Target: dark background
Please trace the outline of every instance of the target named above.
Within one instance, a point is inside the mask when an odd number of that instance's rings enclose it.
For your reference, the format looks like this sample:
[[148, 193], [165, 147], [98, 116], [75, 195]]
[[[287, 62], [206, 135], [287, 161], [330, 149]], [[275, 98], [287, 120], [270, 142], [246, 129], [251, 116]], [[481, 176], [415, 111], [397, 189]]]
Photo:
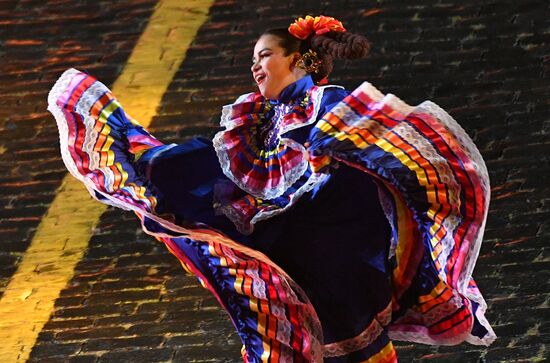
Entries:
[[[470, 346], [437, 347], [397, 342], [401, 362], [543, 362], [550, 353], [549, 272], [548, 240], [550, 236], [549, 97], [548, 77], [549, 51], [549, 10], [547, 1], [291, 1], [285, 4], [275, 0], [245, 1], [218, 0], [211, 9], [210, 19], [201, 27], [149, 130], [164, 142], [178, 142], [194, 135], [211, 135], [216, 130], [221, 106], [232, 102], [239, 94], [253, 90], [249, 68], [253, 44], [262, 29], [287, 26], [296, 16], [326, 14], [340, 19], [348, 30], [366, 35], [373, 43], [370, 60], [338, 63], [330, 81], [352, 89], [366, 79], [385, 93], [393, 93], [413, 105], [429, 98], [451, 113], [472, 136], [487, 163], [491, 179], [492, 199], [484, 241], [474, 275], [489, 305], [487, 316], [499, 337], [491, 347]], [[157, 2], [152, 0], [92, 1], [0, 1], [0, 169], [0, 295], [15, 271], [66, 172], [60, 157], [55, 121], [46, 111], [46, 93], [63, 70], [72, 66], [90, 72], [109, 86], [116, 80]], [[74, 277], [64, 289], [31, 354], [31, 361], [110, 362], [162, 361], [193, 362], [240, 362], [240, 342], [224, 312], [218, 308], [216, 301], [191, 278], [161, 244], [140, 232], [138, 223], [131, 214], [109, 209], [102, 217], [82, 261], [77, 266]]]

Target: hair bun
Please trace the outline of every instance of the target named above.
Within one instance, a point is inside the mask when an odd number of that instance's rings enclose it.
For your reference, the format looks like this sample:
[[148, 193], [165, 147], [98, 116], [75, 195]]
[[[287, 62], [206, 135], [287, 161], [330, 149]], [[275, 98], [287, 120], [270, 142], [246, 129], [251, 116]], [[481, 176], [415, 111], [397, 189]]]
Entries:
[[359, 59], [364, 58], [369, 54], [370, 48], [370, 42], [364, 37], [360, 35], [347, 32], [332, 32], [321, 35], [316, 35], [311, 38], [311, 45], [313, 49], [337, 59]]

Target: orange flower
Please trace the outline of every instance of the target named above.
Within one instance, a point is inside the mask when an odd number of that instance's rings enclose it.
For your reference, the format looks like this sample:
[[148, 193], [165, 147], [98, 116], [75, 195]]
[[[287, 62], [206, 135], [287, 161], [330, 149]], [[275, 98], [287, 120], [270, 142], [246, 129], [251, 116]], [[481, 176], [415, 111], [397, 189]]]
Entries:
[[332, 17], [322, 16], [323, 15], [314, 17], [308, 15], [304, 18], [298, 18], [295, 22], [290, 25], [288, 29], [289, 33], [298, 38], [303, 40], [307, 39], [313, 32], [317, 35], [323, 34], [331, 31], [342, 32], [346, 31], [341, 22], [337, 20]]

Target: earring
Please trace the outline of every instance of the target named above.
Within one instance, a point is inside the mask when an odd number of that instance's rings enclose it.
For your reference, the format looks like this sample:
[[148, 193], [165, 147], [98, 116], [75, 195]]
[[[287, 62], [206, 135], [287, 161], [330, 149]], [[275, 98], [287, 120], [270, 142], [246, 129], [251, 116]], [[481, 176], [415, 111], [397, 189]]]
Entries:
[[308, 73], [318, 73], [320, 67], [322, 63], [318, 57], [316, 52], [310, 49], [305, 53], [303, 54], [297, 62], [296, 65], [298, 67], [305, 70]]

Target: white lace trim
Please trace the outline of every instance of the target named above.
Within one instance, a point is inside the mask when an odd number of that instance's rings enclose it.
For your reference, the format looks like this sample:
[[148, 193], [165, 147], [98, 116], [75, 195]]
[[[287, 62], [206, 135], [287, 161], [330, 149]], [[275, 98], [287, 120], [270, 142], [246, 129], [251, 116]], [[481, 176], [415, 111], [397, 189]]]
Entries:
[[489, 345], [496, 339], [496, 335], [484, 315], [487, 307], [485, 300], [478, 291], [472, 291], [468, 287], [480, 250], [484, 232], [490, 199], [490, 183], [486, 165], [477, 147], [461, 126], [444, 110], [436, 104], [430, 101], [426, 101], [419, 105], [418, 109], [428, 113], [440, 120], [442, 124], [455, 138], [467, 156], [472, 162], [470, 165], [474, 168], [483, 192], [485, 207], [481, 224], [476, 232], [476, 235], [471, 238], [472, 242], [470, 246], [469, 251], [465, 258], [463, 267], [459, 276], [457, 285], [459, 292], [472, 301], [476, 302], [479, 305], [475, 315], [479, 322], [489, 332], [483, 338], [479, 338], [470, 334], [466, 339], [469, 343], [476, 344]]
[[226, 128], [226, 130], [222, 130], [221, 132], [227, 131], [231, 130], [240, 125], [233, 121], [231, 117], [233, 109], [233, 106], [239, 104], [247, 102], [254, 102], [252, 101], [247, 101], [247, 99], [255, 95], [255, 93], [248, 93], [239, 96], [234, 103], [227, 105], [222, 106], [222, 114], [220, 120], [220, 126]]
[[296, 148], [297, 143], [288, 142], [289, 139], [282, 138], [281, 135], [291, 130], [307, 126], [317, 121], [317, 117], [319, 112], [321, 102], [325, 89], [331, 87], [342, 87], [338, 86], [322, 86], [313, 91], [310, 96], [314, 106], [312, 114], [306, 122], [291, 124], [283, 127], [278, 131], [277, 138], [280, 144], [302, 153], [303, 157], [299, 164], [294, 167], [289, 171], [281, 170], [281, 175], [282, 181], [274, 187], [253, 188], [247, 183], [247, 179], [236, 177], [230, 169], [231, 161], [228, 151], [228, 148], [223, 139], [226, 132], [240, 126], [231, 119], [232, 111], [232, 106], [246, 101], [253, 93], [241, 95], [234, 104], [223, 106], [220, 125], [227, 128], [219, 132], [213, 137], [213, 145], [219, 160], [221, 168], [224, 174], [241, 189], [252, 196], [267, 200], [276, 198], [284, 194], [286, 190], [294, 184], [306, 171], [308, 167], [308, 162], [305, 156], [307, 151], [302, 147]]
[[385, 190], [381, 187], [377, 185], [378, 195], [381, 207], [388, 222], [391, 226], [392, 234], [388, 250], [388, 259], [392, 258], [396, 255], [397, 241], [393, 233], [396, 229], [394, 218], [395, 212], [391, 197], [390, 198], [389, 192]]
[[317, 86], [311, 93], [312, 100], [314, 106], [314, 110], [312, 116], [304, 123], [292, 123], [281, 128], [278, 134], [279, 137], [284, 134], [292, 130], [307, 126], [317, 121], [317, 119], [321, 105], [322, 98], [326, 88], [334, 88], [343, 89], [343, 87], [335, 85], [327, 85], [325, 86]]
[[[460, 198], [461, 188], [459, 184], [456, 180], [448, 161], [437, 152], [431, 143], [427, 142], [414, 128], [407, 124], [399, 124], [392, 130], [407, 142], [415, 147], [416, 151], [421, 155], [430, 161], [431, 166], [435, 168], [440, 178], [442, 183], [448, 185], [447, 192], [449, 205], [453, 208], [453, 213], [443, 219], [442, 224], [447, 232], [441, 241], [442, 250], [437, 258], [441, 266], [445, 266], [449, 255], [454, 247], [453, 233], [461, 221], [456, 214], [459, 210], [460, 206]], [[435, 195], [436, 186], [425, 184], [427, 192], [433, 191]], [[446, 273], [443, 268], [440, 272], [440, 276], [444, 281], [446, 278]], [[423, 174], [425, 172], [419, 168], [414, 172]], [[427, 231], [433, 237], [435, 233], [431, 229]], [[421, 181], [428, 178], [417, 178]]]
[[360, 90], [365, 93], [371, 98], [375, 101], [380, 103], [380, 107], [387, 105], [406, 116], [411, 113], [414, 109], [414, 107], [409, 105], [398, 97], [393, 94], [389, 93], [385, 95], [369, 82], [364, 82], [355, 90]]
[[[278, 301], [269, 301], [270, 315], [277, 318], [277, 329], [276, 334], [277, 340], [290, 347], [292, 331], [292, 325], [287, 316], [283, 304]], [[260, 278], [258, 270], [259, 268], [259, 262], [256, 260], [247, 260], [246, 268], [243, 272], [250, 278], [252, 279], [252, 295], [261, 300], [267, 301], [268, 299], [265, 282]], [[237, 257], [232, 251], [231, 249], [224, 249], [224, 254], [235, 262], [242, 261], [242, 258]]]
[[[469, 333], [464, 337], [455, 338], [448, 340], [451, 344], [459, 343], [465, 339], [474, 344], [488, 344], [495, 339], [494, 332], [484, 316], [486, 304], [480, 293], [467, 288], [472, 277], [472, 273], [481, 245], [487, 215], [490, 196], [490, 188], [487, 168], [479, 151], [471, 139], [460, 125], [449, 114], [436, 104], [430, 101], [426, 101], [415, 107], [409, 105], [394, 95], [390, 94], [384, 95], [370, 83], [364, 82], [358, 89], [378, 103], [375, 107], [381, 108], [386, 105], [406, 116], [412, 113], [427, 113], [431, 115], [454, 136], [461, 149], [472, 162], [472, 166], [478, 176], [483, 193], [485, 209], [482, 213], [483, 220], [475, 235], [470, 237], [471, 243], [464, 261], [464, 265], [458, 280], [457, 289], [458, 293], [479, 304], [476, 314], [477, 319], [489, 332], [485, 337], [481, 339], [474, 336]], [[417, 132], [411, 127], [402, 127], [403, 131], [397, 126], [396, 131], [409, 142], [432, 160], [438, 155], [432, 149], [431, 145], [421, 142], [417, 136]], [[393, 338], [403, 340], [408, 340], [431, 344], [440, 344], [441, 342], [426, 336], [426, 332], [419, 333], [399, 331], [391, 333]], [[447, 161], [437, 156], [438, 164], [434, 166], [443, 178], [442, 182], [452, 185], [460, 192], [458, 184], [449, 169]], [[445, 260], [450, 252], [449, 247], [452, 243], [452, 236], [448, 236], [443, 241], [443, 250], [439, 257], [440, 262]], [[444, 225], [449, 232], [455, 230], [459, 222], [457, 217], [446, 218]], [[459, 209], [458, 194], [450, 195], [450, 202]], [[343, 106], [341, 112], [346, 113]]]
[[390, 303], [386, 308], [377, 314], [366, 329], [358, 335], [352, 338], [324, 345], [324, 357], [333, 357], [346, 355], [364, 348], [373, 342], [383, 331], [384, 327], [390, 324], [392, 312]]
[[[403, 122], [395, 127], [391, 130], [400, 136], [400, 137], [415, 148], [417, 152], [431, 161], [431, 165], [435, 168], [440, 176], [442, 182], [453, 187], [448, 189], [449, 199], [449, 204], [458, 210], [460, 207], [460, 200], [459, 196], [461, 188], [455, 178], [451, 168], [447, 160], [440, 156], [431, 143], [427, 142], [413, 127]], [[336, 115], [345, 123], [350, 126], [368, 130], [378, 138], [382, 138], [389, 130], [377, 121], [366, 117], [358, 117], [350, 107], [345, 104], [342, 104], [331, 111]], [[381, 108], [389, 102], [391, 103], [391, 107], [397, 107], [400, 113], [409, 113], [415, 110], [393, 95], [385, 96], [374, 90], [372, 85], [366, 84], [367, 91], [374, 93], [370, 97], [379, 101], [375, 108]], [[442, 252], [439, 254], [438, 259], [443, 267], [454, 243], [451, 233], [447, 233], [442, 241]], [[459, 222], [459, 218], [453, 215], [443, 219], [443, 227], [448, 231], [454, 231]], [[413, 171], [417, 173], [425, 173], [419, 168], [414, 168]], [[441, 270], [441, 278], [445, 280], [445, 273]], [[435, 186], [426, 185], [435, 191]]]
[[99, 165], [100, 161], [100, 154], [94, 151], [94, 147], [98, 139], [99, 133], [95, 128], [96, 120], [88, 113], [97, 99], [109, 90], [100, 82], [95, 82], [82, 94], [75, 106], [75, 112], [82, 116], [85, 127], [84, 141], [81, 149], [89, 156], [89, 166], [90, 170], [95, 170], [100, 169]]
[[403, 330], [397, 330], [392, 326], [390, 324], [389, 328], [388, 335], [392, 340], [396, 340], [413, 342], [432, 345], [456, 345], [461, 343], [468, 339], [468, 336], [470, 336], [470, 332], [463, 332], [462, 334], [453, 336], [445, 339], [437, 338], [432, 337], [429, 332], [427, 328], [415, 326], [414, 330], [407, 331]]
[[[442, 124], [456, 139], [465, 153], [472, 162], [472, 166], [479, 177], [479, 181], [484, 194], [485, 208], [483, 212], [483, 221], [477, 231], [477, 235], [472, 238], [473, 242], [470, 247], [470, 250], [464, 261], [464, 266], [459, 277], [459, 291], [472, 300], [479, 304], [484, 312], [486, 308], [486, 304], [480, 294], [471, 293], [467, 287], [471, 278], [479, 252], [484, 232], [490, 199], [490, 185], [488, 173], [486, 165], [479, 151], [471, 139], [464, 130], [449, 114], [436, 104], [427, 100], [418, 106], [419, 110], [426, 112], [440, 120]], [[486, 328], [492, 331], [488, 324]]]
[[237, 230], [239, 232], [245, 235], [250, 235], [253, 231], [253, 225], [250, 223], [245, 223], [241, 214], [234, 209], [230, 203], [221, 207], [214, 206], [233, 223]]
[[95, 128], [95, 120], [92, 116], [88, 115], [84, 117], [84, 121], [85, 129], [84, 142], [82, 148], [89, 156], [89, 169], [94, 170], [99, 169], [100, 158], [100, 154], [96, 152], [89, 152], [94, 150], [94, 146], [99, 136], [99, 132]]
[[57, 101], [60, 97], [67, 89], [73, 78], [81, 72], [73, 68], [67, 70], [58, 78], [48, 95], [48, 110], [54, 117], [58, 127], [61, 153], [63, 162], [71, 174], [72, 175], [79, 180], [84, 182], [84, 178], [80, 173], [70, 154], [68, 146], [68, 135], [69, 133], [68, 128], [62, 108], [57, 105]]
[[[394, 340], [407, 341], [425, 344], [436, 345], [456, 345], [465, 341], [471, 344], [489, 346], [496, 338], [495, 333], [484, 316], [485, 310], [479, 311], [480, 307], [476, 312], [476, 316], [482, 326], [488, 329], [488, 333], [482, 338], [472, 335], [470, 331], [466, 331], [461, 334], [443, 338], [430, 335], [429, 331], [426, 327], [417, 325], [404, 327], [399, 325], [390, 325], [388, 333], [389, 337]], [[433, 314], [428, 320], [432, 322], [438, 321], [438, 314], [440, 319], [445, 316], [443, 309], [437, 313]], [[412, 312], [409, 310], [406, 315], [419, 315], [419, 313]], [[456, 302], [456, 293], [452, 300]], [[455, 309], [448, 309], [449, 313]], [[422, 315], [425, 319], [427, 315]]]
[[230, 169], [231, 161], [230, 155], [227, 152], [227, 148], [223, 140], [223, 138], [225, 131], [220, 131], [213, 137], [213, 146], [215, 150], [222, 170], [225, 175], [242, 190], [251, 195], [263, 199], [273, 199], [281, 195], [297, 180], [304, 174], [307, 169], [307, 161], [302, 161], [289, 172], [284, 173], [284, 171], [281, 172], [281, 177], [283, 178], [283, 182], [279, 183], [276, 188], [253, 188], [249, 186], [246, 178], [239, 178], [234, 175]]

